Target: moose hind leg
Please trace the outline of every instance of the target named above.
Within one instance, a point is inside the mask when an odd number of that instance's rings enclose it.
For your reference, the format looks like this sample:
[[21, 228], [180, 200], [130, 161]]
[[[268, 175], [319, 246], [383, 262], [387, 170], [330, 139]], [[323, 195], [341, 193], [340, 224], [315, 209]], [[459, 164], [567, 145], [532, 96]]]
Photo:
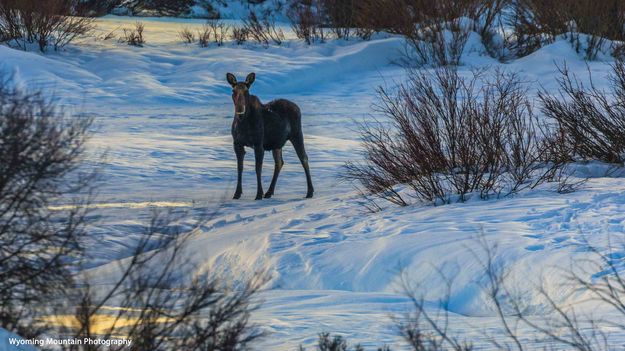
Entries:
[[311, 178], [309, 167], [308, 158], [304, 145], [304, 139], [302, 133], [291, 140], [292, 143], [300, 160], [305, 171], [307, 182], [307, 193], [306, 198], [312, 198], [313, 196], [314, 190]]
[[234, 150], [236, 155], [237, 161], [237, 184], [235, 192], [233, 199], [240, 199], [242, 192], [242, 176], [244, 159], [245, 151], [244, 146], [239, 144], [234, 144]]
[[266, 198], [270, 198], [273, 196], [278, 177], [282, 167], [284, 163], [282, 155], [282, 149], [273, 149], [272, 152], [275, 164], [274, 169], [273, 177], [269, 188], [264, 197]]
[[255, 168], [257, 180], [257, 192], [255, 200], [262, 200], [264, 194], [262, 184], [262, 170], [264, 154], [264, 150], [261, 144], [260, 146], [256, 145], [254, 149], [255, 153]]

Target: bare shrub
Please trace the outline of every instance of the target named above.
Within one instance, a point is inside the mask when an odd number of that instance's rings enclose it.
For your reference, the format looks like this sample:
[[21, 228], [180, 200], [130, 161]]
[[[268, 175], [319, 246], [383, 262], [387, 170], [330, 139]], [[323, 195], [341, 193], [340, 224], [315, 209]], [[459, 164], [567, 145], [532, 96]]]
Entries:
[[[400, 85], [396, 94], [383, 88], [379, 90], [380, 102], [376, 109], [390, 120], [390, 126], [379, 123], [363, 124], [362, 132], [365, 163], [348, 163], [346, 178], [359, 181], [369, 193], [399, 205], [408, 205], [406, 196], [415, 197], [423, 201], [438, 203], [448, 203], [454, 200], [464, 201], [474, 194], [482, 199], [510, 195], [529, 187], [535, 187], [549, 180], [555, 167], [561, 167], [562, 163], [548, 162], [549, 154], [542, 140], [544, 134], [533, 113], [524, 88], [516, 74], [497, 71], [492, 77], [478, 71], [470, 78], [463, 78], [453, 68], [441, 68], [431, 73], [409, 69], [408, 83]], [[408, 195], [403, 195], [397, 189], [400, 184], [413, 191]]]
[[[408, 38], [410, 43], [410, 47], [416, 52], [416, 57], [407, 53], [406, 63], [416, 62], [419, 65], [432, 64], [436, 66], [459, 65], [462, 54], [468, 38], [469, 32], [461, 26], [460, 22], [455, 21], [449, 26], [445, 25], [443, 26], [433, 23], [427, 28], [415, 31]], [[451, 38], [447, 40], [447, 33], [451, 33]]]
[[506, 18], [508, 23], [514, 30], [514, 34], [507, 44], [508, 48], [518, 57], [526, 56], [537, 50], [545, 44], [553, 41], [557, 35], [563, 33], [566, 29], [564, 25], [565, 21], [560, 10], [560, 6], [554, 2], [542, 0], [523, 0], [515, 3], [514, 8]]
[[506, 41], [510, 41], [510, 36], [505, 28], [504, 11], [509, 11], [513, 9], [513, 0], [484, 0], [478, 2], [476, 7], [474, 20], [476, 26], [476, 30], [480, 36], [482, 43], [491, 56], [501, 60], [507, 59], [510, 55], [506, 47]]
[[[571, 39], [577, 52], [584, 52], [586, 59], [594, 60], [603, 49], [607, 39], [621, 42], [625, 40], [625, 3], [618, 0], [611, 0], [599, 2], [588, 0], [584, 0], [571, 3], [571, 19], [575, 26], [571, 30]], [[580, 35], [582, 33], [587, 35]]]
[[[476, 240], [477, 247], [468, 248], [473, 255], [475, 265], [482, 275], [476, 282], [496, 318], [495, 332], [487, 332], [478, 327], [470, 328], [467, 333], [466, 325], [457, 330], [450, 322], [450, 308], [454, 277], [445, 275], [439, 267], [440, 277], [445, 285], [444, 293], [434, 301], [426, 301], [420, 292], [428, 290], [424, 283], [411, 281], [404, 272], [401, 277], [404, 292], [411, 302], [411, 310], [393, 318], [398, 331], [411, 351], [468, 351], [476, 349], [516, 350], [520, 351], [540, 349], [594, 351], [618, 349], [622, 344], [619, 331], [625, 328], [623, 321], [625, 314], [625, 280], [622, 274], [622, 257], [623, 243], [618, 247], [610, 246], [600, 249], [584, 243], [592, 257], [576, 262], [568, 269], [561, 270], [564, 281], [562, 288], [579, 292], [587, 292], [596, 309], [607, 313], [601, 316], [583, 316], [570, 305], [561, 303], [540, 283], [532, 288], [524, 278], [523, 283], [524, 292], [511, 287], [511, 271], [508, 263], [498, 251], [497, 246], [491, 243], [482, 234]], [[349, 345], [343, 337], [321, 333], [318, 344], [318, 350], [349, 350]], [[523, 293], [532, 293], [541, 303], [543, 314], [535, 314], [524, 302]], [[485, 345], [475, 346], [464, 335], [482, 334]], [[391, 351], [388, 346], [377, 350]], [[357, 345], [352, 350], [365, 350]], [[618, 331], [609, 334], [605, 329]], [[544, 277], [543, 281], [553, 277]]]
[[17, 333], [24, 337], [36, 337], [41, 331], [32, 322], [36, 312], [46, 306], [51, 299], [66, 291], [71, 284], [72, 271], [84, 253], [83, 238], [85, 234], [86, 211], [72, 204], [52, 209], [52, 203], [59, 201], [74, 201], [76, 205], [80, 204], [81, 193], [90, 191], [89, 185], [90, 175], [81, 174], [76, 170], [82, 159], [91, 119], [77, 116], [73, 118], [67, 117], [39, 92], [28, 92], [15, 88], [12, 79], [4, 77], [0, 80], [0, 327]]
[[217, 20], [212, 20], [207, 23], [211, 31], [214, 43], [218, 46], [222, 46], [226, 38], [228, 38], [230, 31], [230, 27], [225, 22]]
[[432, 2], [425, 0], [388, 0], [378, 1], [368, 0], [359, 5], [357, 21], [358, 27], [374, 31], [386, 31], [405, 36], [408, 43], [404, 63], [408, 65], [423, 65], [430, 64], [435, 66], [458, 65], [470, 32], [473, 28], [471, 20], [477, 17], [478, 10], [477, 1], [473, 0], [449, 0]]
[[247, 41], [249, 37], [249, 33], [246, 27], [236, 27], [236, 26], [232, 28], [230, 39], [231, 38], [237, 45], [241, 45]]
[[544, 114], [555, 122], [562, 139], [562, 155], [567, 155], [572, 160], [598, 160], [610, 163], [622, 164], [625, 145], [625, 62], [617, 61], [613, 66], [613, 72], [609, 79], [611, 83], [611, 94], [596, 88], [593, 83], [588, 87], [584, 86], [577, 78], [569, 72], [566, 66], [558, 67], [561, 75], [558, 79], [560, 90], [556, 95], [543, 90], [539, 94]]
[[414, 24], [414, 17], [411, 11], [405, 11], [409, 10], [407, 1], [403, 0], [383, 0], [379, 1], [369, 0], [364, 0], [357, 3], [356, 18], [357, 27], [371, 29], [375, 31], [385, 31], [396, 34], [400, 34], [409, 32], [410, 26]]
[[270, 11], [264, 11], [260, 18], [254, 11], [250, 11], [248, 18], [243, 20], [244, 26], [250, 38], [258, 43], [266, 46], [272, 43], [277, 45], [281, 45], [285, 38], [283, 31], [279, 28], [276, 27], [275, 19], [273, 15]]
[[[317, 350], [322, 351], [364, 351], [364, 349], [359, 343], [353, 346], [349, 345], [348, 340], [338, 334], [333, 336], [328, 333], [320, 333], [318, 337], [317, 346]], [[390, 348], [388, 346], [384, 346], [377, 349], [379, 351], [390, 351]], [[300, 346], [299, 351], [305, 351], [304, 347]]]
[[[497, 247], [490, 244], [482, 237], [478, 240], [479, 249], [473, 252], [478, 267], [482, 270], [484, 278], [480, 281], [480, 286], [498, 318], [498, 334], [486, 335], [486, 341], [496, 349], [515, 350], [523, 351], [537, 348], [538, 346], [526, 343], [527, 336], [520, 333], [519, 326], [525, 326], [527, 331], [541, 337], [535, 339], [554, 349], [569, 349], [583, 351], [610, 350], [608, 338], [594, 329], [600, 325], [612, 325], [604, 321], [596, 320], [583, 321], [593, 329], [588, 332], [572, 307], [558, 304], [542, 285], [533, 290], [545, 303], [549, 312], [541, 316], [530, 315], [520, 296], [509, 287], [509, 268], [498, 258]], [[413, 350], [473, 350], [472, 345], [465, 340], [459, 340], [456, 336], [458, 332], [449, 326], [449, 308], [453, 278], [442, 276], [447, 285], [446, 293], [437, 301], [441, 313], [430, 313], [423, 297], [414, 293], [419, 290], [404, 277], [404, 290], [412, 301], [413, 311], [402, 318], [396, 318], [400, 331]], [[575, 283], [576, 275], [568, 279], [574, 286], [582, 288], [583, 284]], [[589, 289], [597, 288], [594, 282]], [[591, 280], [583, 279], [584, 283]]]
[[477, 21], [478, 30], [479, 34], [483, 37], [487, 36], [490, 31], [497, 25], [497, 21], [500, 20], [504, 10], [512, 4], [512, 0], [481, 0], [476, 5], [474, 17]]
[[399, 8], [394, 6], [407, 4], [404, 0], [378, 1], [371, 0], [355, 1], [320, 0], [323, 13], [330, 30], [337, 38], [347, 40], [354, 35], [363, 40], [369, 40], [374, 33], [388, 26], [380, 25], [380, 23], [393, 24], [398, 16], [404, 16], [403, 10], [409, 10], [405, 5]]
[[198, 30], [198, 42], [201, 47], [208, 47], [212, 41], [218, 46], [222, 46], [230, 34], [231, 27], [224, 22], [217, 20], [212, 20], [207, 22], [207, 24], [203, 25], [202, 29]]
[[182, 41], [189, 44], [195, 42], [195, 35], [190, 29], [185, 27], [181, 30], [180, 30], [178, 34]]
[[[129, 257], [119, 267], [118, 277], [106, 288], [100, 287], [96, 290], [89, 282], [89, 278], [79, 279], [71, 296], [74, 303], [66, 303], [55, 313], [71, 317], [70, 322], [60, 326], [58, 333], [80, 339], [97, 337], [109, 339], [121, 334], [132, 340], [132, 350], [235, 350], [246, 349], [247, 344], [262, 336], [249, 321], [249, 316], [254, 307], [252, 298], [264, 282], [261, 276], [256, 280], [231, 286], [210, 275], [199, 275], [189, 279], [193, 274], [193, 266], [187, 264], [183, 252], [194, 232], [181, 232], [177, 220], [184, 219], [185, 215], [175, 215], [171, 213], [155, 213], [149, 226]], [[69, 350], [123, 350], [126, 346], [87, 345], [65, 347]], [[94, 328], [93, 322], [103, 315], [116, 321], [103, 330]]]
[[375, 32], [373, 29], [364, 27], [358, 27], [354, 29], [354, 34], [359, 38], [366, 41], [370, 40], [372, 36]]
[[201, 47], [208, 47], [211, 41], [212, 28], [208, 25], [206, 24], [202, 26], [202, 27], [198, 32], [198, 42]]
[[351, 0], [320, 0], [323, 6], [324, 12], [327, 17], [331, 32], [339, 39], [343, 39], [348, 40], [352, 32], [352, 28], [356, 26], [356, 14], [355, 1]]
[[423, 297], [415, 294], [416, 288], [412, 286], [405, 280], [404, 285], [405, 293], [411, 301], [412, 311], [408, 312], [403, 318], [396, 318], [396, 323], [400, 334], [413, 351], [444, 351], [448, 350], [461, 351], [469, 351], [473, 350], [472, 344], [465, 340], [461, 340], [454, 336], [454, 332], [449, 326], [449, 304], [451, 287], [452, 281], [448, 280], [446, 293], [438, 302], [438, 307], [443, 311], [440, 313], [431, 314], [426, 307], [425, 301]]
[[123, 42], [125, 42], [129, 45], [133, 46], [142, 47], [145, 43], [145, 39], [143, 34], [145, 28], [142, 22], [137, 21], [133, 29], [124, 28], [123, 31], [124, 35]]
[[320, 5], [318, 0], [311, 0], [309, 1], [297, 1], [292, 4], [287, 13], [287, 15], [291, 23], [291, 27], [298, 38], [304, 40], [309, 45], [315, 42], [325, 42], [325, 35], [323, 27], [323, 10]]
[[121, 4], [123, 0], [81, 0], [77, 5], [77, 13], [89, 16], [96, 16], [94, 17], [103, 16], [109, 14], [113, 9]]
[[[200, 0], [196, 2], [196, 5], [201, 6], [205, 11], [205, 17], [209, 19], [219, 19], [221, 16], [219, 9], [215, 6], [221, 2], [215, 2], [212, 0]], [[223, 2], [220, 3], [223, 4]]]
[[[94, 241], [86, 233], [88, 202], [77, 202], [92, 191], [89, 186], [94, 175], [79, 172], [91, 118], [67, 118], [48, 100], [39, 93], [29, 93], [15, 88], [10, 79], [0, 81], [0, 326], [27, 338], [56, 335], [60, 338], [98, 338], [113, 339], [123, 334], [132, 340], [132, 350], [241, 350], [261, 335], [248, 319], [256, 305], [252, 299], [265, 281], [262, 273], [252, 280], [229, 284], [210, 274], [199, 274], [182, 254], [196, 228], [205, 224], [206, 216], [190, 224], [186, 213], [155, 213], [149, 225], [126, 259], [122, 260], [108, 285], [92, 285], [90, 274], [76, 274], [76, 270], [89, 265], [90, 256], [83, 249]], [[85, 344], [81, 345], [60, 345], [59, 350], [123, 350], [125, 345]], [[105, 327], [96, 325], [102, 317], [113, 322]], [[74, 201], [69, 205], [57, 205], [61, 202]]]
[[625, 60], [625, 42], [614, 42], [613, 45], [612, 52], [612, 56], [617, 60], [621, 61]]
[[416, 54], [415, 58], [408, 55], [408, 60], [413, 61], [420, 65], [432, 64], [436, 66], [459, 65], [471, 29], [465, 20], [473, 17], [476, 9], [474, 1], [450, 0], [437, 2], [432, 7], [428, 1], [423, 2], [415, 0], [417, 8], [430, 10], [417, 15], [413, 22], [417, 24], [412, 26], [404, 34]]
[[[572, 306], [559, 303], [541, 283], [532, 290], [544, 301], [548, 314], [538, 318], [529, 314], [521, 298], [509, 286], [509, 268], [502, 262], [497, 259], [497, 247], [491, 245], [482, 237], [480, 241], [480, 251], [473, 254], [488, 278], [482, 286], [489, 299], [496, 308], [497, 315], [508, 339], [514, 342], [515, 348], [522, 351], [532, 347], [523, 343], [516, 327], [520, 325], [526, 326], [528, 330], [539, 335], [553, 347], [557, 346], [567, 349], [591, 351], [612, 349], [615, 341], [611, 336], [600, 331], [601, 327], [618, 325], [622, 327], [618, 321], [613, 321], [608, 318], [581, 318]], [[567, 270], [561, 271], [566, 280], [565, 287], [590, 292], [595, 298], [597, 308], [607, 308], [615, 312], [618, 319], [625, 315], [622, 300], [625, 286], [611, 253], [612, 247], [607, 248], [608, 253], [602, 253], [594, 247], [586, 243], [589, 252], [595, 254], [595, 257], [574, 264]], [[494, 338], [490, 341], [497, 347], [511, 347]]]
[[587, 244], [589, 251], [593, 254], [593, 258], [583, 261], [585, 267], [577, 271], [571, 270], [567, 271], [567, 277], [574, 285], [591, 293], [595, 301], [604, 306], [610, 307], [615, 313], [617, 321], [601, 321], [601, 322], [616, 326], [620, 329], [624, 328], [623, 319], [625, 315], [625, 278], [622, 273], [622, 264], [619, 262], [620, 254], [625, 246], [625, 242], [621, 242], [616, 245], [611, 243], [605, 248], [601, 249]]
[[[516, 290], [510, 287], [510, 270], [508, 265], [501, 259], [496, 246], [490, 243], [481, 235], [477, 240], [478, 249], [470, 249], [475, 258], [475, 262], [483, 274], [479, 284], [498, 321], [496, 334], [485, 334], [485, 342], [499, 350], [565, 349], [582, 351], [607, 350], [620, 347], [618, 333], [607, 334], [601, 331], [602, 327], [623, 329], [622, 318], [625, 314], [623, 299], [625, 295], [625, 282], [621, 275], [621, 263], [614, 257], [620, 257], [619, 251], [609, 247], [606, 254], [589, 245], [590, 252], [596, 256], [562, 272], [566, 281], [565, 288], [589, 292], [594, 296], [597, 308], [606, 308], [614, 312], [614, 318], [582, 318], [575, 310], [574, 306], [560, 304], [541, 284], [534, 288], [527, 287], [543, 301], [547, 313], [540, 315], [531, 315], [523, 299]], [[412, 303], [412, 311], [394, 318], [399, 331], [412, 351], [439, 351], [448, 350], [467, 351], [475, 349], [469, 341], [458, 337], [462, 333], [449, 324], [449, 310], [453, 278], [440, 274], [446, 285], [445, 293], [435, 301], [439, 311], [432, 311], [422, 296], [416, 291], [422, 291], [423, 287], [408, 280], [404, 274], [402, 278], [405, 293]], [[528, 339], [541, 344], [527, 343]], [[522, 325], [524, 332], [532, 335], [523, 334], [520, 329]]]
[[42, 53], [51, 47], [57, 50], [73, 41], [80, 36], [85, 35], [93, 29], [93, 18], [87, 17], [87, 9], [83, 6], [79, 0], [55, 0], [47, 1], [44, 7], [39, 1], [31, 0], [2, 0], [0, 4], [0, 40], [10, 46], [26, 50], [32, 44], [36, 44]]
[[567, 34], [577, 52], [584, 52], [586, 59], [595, 59], [600, 51], [604, 49], [606, 39], [620, 41], [625, 40], [625, 4], [618, 0], [611, 0], [599, 2], [588, 0], [568, 0], [555, 2], [544, 0], [524, 0], [516, 2], [515, 11], [511, 12], [509, 22], [514, 28], [516, 40], [512, 46], [520, 57], [536, 50], [546, 43], [553, 41], [558, 35]]

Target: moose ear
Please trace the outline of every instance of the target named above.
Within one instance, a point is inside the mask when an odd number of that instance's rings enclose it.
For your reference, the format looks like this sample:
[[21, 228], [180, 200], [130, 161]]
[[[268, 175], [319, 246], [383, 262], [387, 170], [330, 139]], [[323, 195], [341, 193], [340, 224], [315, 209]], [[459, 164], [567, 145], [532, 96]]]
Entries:
[[255, 73], [251, 72], [246, 78], [246, 83], [248, 87], [248, 88], [254, 83], [255, 79]]
[[231, 73], [227, 73], [226, 77], [229, 84], [234, 87], [237, 84], [237, 80], [235, 76]]

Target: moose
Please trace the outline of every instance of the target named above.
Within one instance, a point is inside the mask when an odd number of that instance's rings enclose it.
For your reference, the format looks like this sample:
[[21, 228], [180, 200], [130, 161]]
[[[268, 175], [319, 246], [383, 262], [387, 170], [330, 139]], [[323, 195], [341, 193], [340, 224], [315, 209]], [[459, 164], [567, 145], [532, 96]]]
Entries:
[[[232, 132], [234, 148], [237, 160], [237, 185], [233, 199], [239, 199], [242, 194], [242, 175], [245, 151], [245, 147], [253, 148], [255, 157], [255, 167], [257, 182], [256, 200], [273, 197], [278, 176], [284, 163], [282, 155], [282, 149], [288, 140], [294, 148], [304, 169], [307, 182], [307, 191], [306, 198], [312, 198], [314, 192], [308, 162], [308, 157], [305, 150], [303, 133], [301, 123], [301, 113], [299, 107], [294, 103], [285, 99], [277, 99], [263, 105], [258, 97], [250, 94], [250, 89], [255, 80], [255, 73], [250, 73], [246, 78], [245, 82], [238, 82], [235, 76], [231, 73], [227, 73], [227, 81], [232, 87], [232, 98], [234, 105], [234, 119], [232, 125]], [[268, 191], [264, 194], [261, 179], [262, 168], [265, 151], [272, 151], [275, 164], [273, 177]]]

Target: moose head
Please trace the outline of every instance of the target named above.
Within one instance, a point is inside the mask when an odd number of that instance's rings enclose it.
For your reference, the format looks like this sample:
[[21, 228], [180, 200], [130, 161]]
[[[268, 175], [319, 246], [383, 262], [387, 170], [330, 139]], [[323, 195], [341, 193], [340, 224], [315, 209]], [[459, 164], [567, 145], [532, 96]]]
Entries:
[[255, 80], [255, 73], [250, 73], [246, 78], [245, 82], [237, 82], [236, 76], [231, 73], [227, 73], [227, 81], [233, 87], [232, 96], [236, 115], [244, 115], [247, 110], [248, 103], [250, 99], [249, 89]]

